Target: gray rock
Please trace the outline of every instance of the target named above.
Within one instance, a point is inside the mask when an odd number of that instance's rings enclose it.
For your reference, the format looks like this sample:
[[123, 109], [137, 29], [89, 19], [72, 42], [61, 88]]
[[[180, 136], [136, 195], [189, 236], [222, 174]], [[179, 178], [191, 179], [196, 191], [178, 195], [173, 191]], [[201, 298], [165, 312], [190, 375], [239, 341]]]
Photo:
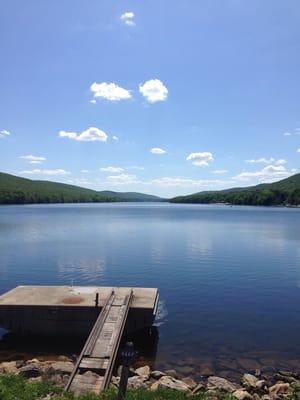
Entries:
[[38, 363], [31, 363], [21, 367], [18, 371], [18, 372], [27, 378], [33, 378], [41, 376], [43, 372], [43, 369], [42, 369], [40, 364]]
[[15, 361], [10, 361], [12, 362], [4, 362], [0, 363], [0, 373], [17, 373], [18, 369], [17, 364]]
[[207, 388], [211, 390], [216, 390], [225, 391], [231, 393], [237, 390], [238, 388], [238, 386], [227, 380], [227, 379], [215, 376], [212, 376], [208, 378], [208, 381]]
[[141, 367], [135, 370], [136, 375], [138, 375], [140, 377], [147, 377], [145, 378], [149, 379], [150, 373], [150, 367], [146, 365], [146, 366]]
[[51, 372], [57, 374], [69, 374], [69, 376], [72, 372], [74, 367], [74, 365], [72, 362], [68, 361], [57, 361], [52, 363], [51, 362], [50, 369], [51, 371], [48, 370], [47, 372]]
[[259, 381], [258, 378], [251, 374], [246, 374], [248, 373], [244, 374], [242, 378], [242, 382], [245, 387], [255, 388], [258, 381]]
[[269, 394], [272, 399], [276, 399], [277, 398], [281, 395], [289, 394], [291, 392], [291, 388], [289, 383], [278, 383], [270, 387], [269, 388]]
[[151, 385], [150, 389], [152, 390], [156, 390], [159, 388], [176, 390], [177, 391], [189, 393], [190, 389], [187, 384], [182, 381], [179, 380], [171, 377], [172, 376], [164, 376], [161, 378], [153, 384]]
[[237, 390], [232, 393], [234, 397], [235, 397], [239, 400], [252, 400], [252, 396], [245, 390], [241, 389], [239, 389]]
[[205, 390], [205, 385], [201, 383], [200, 383], [193, 389], [192, 394], [194, 394], [192, 395], [197, 394], [201, 392], [204, 392]]
[[159, 379], [163, 376], [165, 376], [165, 373], [161, 372], [162, 371], [154, 370], [156, 371], [152, 371], [150, 374], [151, 377], [155, 379]]
[[146, 389], [148, 387], [146, 383], [147, 378], [142, 376], [133, 376], [128, 379], [128, 388], [134, 389], [138, 389], [142, 388]]

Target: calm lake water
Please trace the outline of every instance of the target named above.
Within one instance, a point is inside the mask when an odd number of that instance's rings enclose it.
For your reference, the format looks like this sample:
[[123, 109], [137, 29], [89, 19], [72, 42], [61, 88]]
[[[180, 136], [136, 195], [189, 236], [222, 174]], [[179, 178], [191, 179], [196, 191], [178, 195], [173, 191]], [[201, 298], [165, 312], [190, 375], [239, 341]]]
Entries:
[[300, 368], [300, 210], [279, 208], [217, 206], [128, 203], [124, 204], [103, 204], [4, 206], [0, 207], [0, 294], [20, 284], [56, 284], [69, 285], [72, 281], [76, 285], [146, 286], [159, 288], [161, 301], [157, 324], [160, 336], [154, 363], [156, 368], [175, 368], [189, 374], [201, 374], [210, 371], [229, 374], [239, 369], [249, 370], [262, 365], [266, 368]]

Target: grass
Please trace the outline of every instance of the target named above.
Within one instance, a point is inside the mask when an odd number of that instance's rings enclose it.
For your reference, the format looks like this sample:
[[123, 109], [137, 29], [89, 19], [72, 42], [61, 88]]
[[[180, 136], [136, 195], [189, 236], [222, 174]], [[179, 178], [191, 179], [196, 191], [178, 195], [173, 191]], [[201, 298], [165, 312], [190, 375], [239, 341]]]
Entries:
[[[30, 382], [20, 375], [2, 374], [4, 375], [0, 375], [0, 400], [40, 400], [51, 394], [53, 400], [74, 400], [75, 398], [72, 393], [64, 393], [61, 388], [48, 381], [34, 381]], [[209, 399], [211, 398], [203, 393], [193, 396], [182, 393], [169, 390], [162, 390], [152, 391], [141, 389], [129, 390], [126, 395], [126, 400], [202, 400]], [[110, 389], [99, 395], [89, 393], [79, 396], [76, 400], [115, 400], [116, 398], [116, 390]], [[295, 388], [294, 393], [287, 397], [286, 400], [300, 400], [300, 388]], [[232, 395], [219, 393], [218, 398], [220, 400], [236, 400]]]

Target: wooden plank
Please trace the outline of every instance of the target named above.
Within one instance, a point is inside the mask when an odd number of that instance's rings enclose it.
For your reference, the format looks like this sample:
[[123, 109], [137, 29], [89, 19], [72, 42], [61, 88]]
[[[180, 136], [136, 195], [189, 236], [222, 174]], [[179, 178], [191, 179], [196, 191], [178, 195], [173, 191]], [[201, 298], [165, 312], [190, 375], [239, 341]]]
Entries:
[[79, 367], [79, 369], [87, 369], [91, 370], [95, 369], [100, 370], [104, 370], [107, 368], [108, 364], [108, 359], [100, 358], [96, 358], [84, 357], [81, 361]]

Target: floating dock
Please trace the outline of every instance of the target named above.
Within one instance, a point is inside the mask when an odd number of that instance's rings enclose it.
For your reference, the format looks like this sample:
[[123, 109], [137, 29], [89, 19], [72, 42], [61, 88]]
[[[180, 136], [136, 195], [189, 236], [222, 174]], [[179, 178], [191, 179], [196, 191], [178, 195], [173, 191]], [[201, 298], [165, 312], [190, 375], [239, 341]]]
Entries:
[[154, 288], [94, 287], [40, 286], [20, 286], [0, 296], [0, 326], [18, 335], [75, 336], [84, 336], [88, 337], [65, 389], [77, 394], [87, 391], [99, 393], [109, 385], [120, 344], [123, 335], [151, 327], [154, 321], [158, 305], [158, 290]]

